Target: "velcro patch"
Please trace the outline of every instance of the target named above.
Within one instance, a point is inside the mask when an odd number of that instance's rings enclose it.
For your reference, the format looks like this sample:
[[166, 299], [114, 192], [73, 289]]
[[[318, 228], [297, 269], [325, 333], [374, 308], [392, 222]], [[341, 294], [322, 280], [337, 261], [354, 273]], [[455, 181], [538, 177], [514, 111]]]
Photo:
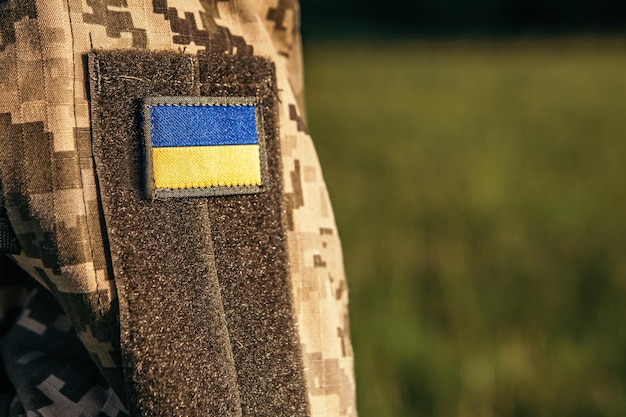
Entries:
[[254, 97], [150, 97], [143, 100], [143, 106], [146, 164], [146, 194], [150, 198], [195, 197], [215, 195], [246, 194], [261, 192], [267, 179], [262, 115], [258, 99]]

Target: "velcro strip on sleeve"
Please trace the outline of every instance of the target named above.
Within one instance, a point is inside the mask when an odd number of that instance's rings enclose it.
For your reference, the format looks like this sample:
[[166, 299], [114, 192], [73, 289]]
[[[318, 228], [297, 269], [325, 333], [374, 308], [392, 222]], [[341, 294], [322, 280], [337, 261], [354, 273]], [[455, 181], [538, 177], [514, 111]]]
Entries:
[[121, 346], [130, 415], [146, 417], [242, 417], [240, 396], [237, 376], [215, 263], [210, 217], [207, 208], [207, 198], [181, 199], [172, 198], [156, 202], [146, 199], [142, 191], [143, 145], [141, 104], [146, 96], [188, 96], [199, 93], [196, 75], [197, 59], [182, 54], [124, 50], [120, 51], [96, 51], [89, 55], [90, 92], [94, 159], [112, 270], [119, 301]]
[[[175, 52], [97, 51], [89, 55], [90, 91], [94, 158], [111, 261], [120, 306], [121, 342], [131, 415], [148, 417], [287, 417], [311, 417], [302, 354], [295, 321], [285, 213], [275, 69], [269, 60], [259, 57], [244, 58], [219, 55], [192, 57]], [[221, 106], [251, 105], [240, 98], [257, 97], [254, 106], [264, 129], [258, 130], [260, 163], [266, 165], [261, 192], [229, 196], [215, 195], [202, 198], [168, 198], [152, 201], [144, 197], [145, 138], [144, 127], [146, 97], [189, 97], [176, 105], [198, 105], [197, 99], [221, 101]], [[153, 146], [149, 150], [157, 153], [171, 146]], [[255, 146], [243, 143], [234, 147]]]
[[195, 197], [215, 195], [246, 194], [261, 192], [266, 176], [266, 168], [262, 116], [255, 97], [150, 97], [145, 99], [143, 108], [146, 164], [146, 193], [149, 198]]

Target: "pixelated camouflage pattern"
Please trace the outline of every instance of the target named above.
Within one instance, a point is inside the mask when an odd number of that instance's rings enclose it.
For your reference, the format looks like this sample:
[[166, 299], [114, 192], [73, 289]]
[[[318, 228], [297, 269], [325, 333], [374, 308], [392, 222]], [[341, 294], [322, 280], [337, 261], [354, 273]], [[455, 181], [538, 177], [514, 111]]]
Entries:
[[[34, 289], [28, 293], [16, 323], [7, 334], [3, 336], [3, 359], [6, 365], [6, 371], [19, 394], [19, 401], [14, 401], [15, 411], [8, 415], [20, 415], [27, 411], [29, 416], [55, 416], [72, 417], [91, 416], [128, 417], [128, 413], [118, 397], [108, 385], [96, 368], [90, 357], [79, 342], [68, 318], [50, 292], [43, 289]], [[4, 415], [5, 410], [0, 410], [0, 415]], [[22, 410], [17, 407], [18, 402]]]
[[118, 392], [122, 391], [118, 309], [128, 308], [118, 296], [110, 268], [91, 152], [90, 121], [83, 55], [93, 49], [120, 49], [173, 50], [188, 54], [206, 51], [231, 55], [259, 55], [276, 62], [281, 108], [281, 145], [286, 197], [290, 260], [296, 319], [300, 339], [312, 417], [356, 417], [352, 353], [348, 327], [347, 294], [340, 244], [328, 196], [313, 144], [306, 130], [303, 101], [302, 58], [299, 25], [299, 5], [295, 0], [7, 0], [0, 2], [0, 170], [7, 213], [23, 250], [12, 259], [54, 294], [73, 321], [77, 333], [108, 382]]
[[297, 104], [305, 119], [304, 85], [302, 47], [300, 24], [300, 8], [298, 0], [266, 0], [253, 2], [256, 11], [260, 17], [264, 19], [264, 25], [271, 38], [277, 54], [277, 58], [282, 67], [286, 70], [289, 83]]

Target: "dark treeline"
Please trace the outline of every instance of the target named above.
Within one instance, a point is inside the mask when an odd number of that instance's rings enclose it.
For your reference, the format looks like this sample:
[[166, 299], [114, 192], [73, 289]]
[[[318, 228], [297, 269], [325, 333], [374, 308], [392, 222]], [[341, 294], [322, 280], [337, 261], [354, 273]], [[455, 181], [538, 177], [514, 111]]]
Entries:
[[548, 34], [579, 33], [607, 33], [626, 32], [626, 1], [622, 0], [301, 0], [304, 36], [347, 35], [407, 35], [412, 34], [425, 36], [512, 35], [531, 33]]

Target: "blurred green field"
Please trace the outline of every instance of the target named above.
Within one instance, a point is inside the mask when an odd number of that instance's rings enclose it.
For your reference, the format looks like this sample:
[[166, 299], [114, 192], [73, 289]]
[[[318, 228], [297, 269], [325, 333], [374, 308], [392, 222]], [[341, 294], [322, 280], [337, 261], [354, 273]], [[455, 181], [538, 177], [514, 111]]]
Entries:
[[306, 45], [308, 121], [321, 158], [343, 240], [351, 294], [351, 316], [361, 417], [495, 417], [626, 416], [626, 101], [626, 43], [615, 40], [454, 43], [323, 43]]

